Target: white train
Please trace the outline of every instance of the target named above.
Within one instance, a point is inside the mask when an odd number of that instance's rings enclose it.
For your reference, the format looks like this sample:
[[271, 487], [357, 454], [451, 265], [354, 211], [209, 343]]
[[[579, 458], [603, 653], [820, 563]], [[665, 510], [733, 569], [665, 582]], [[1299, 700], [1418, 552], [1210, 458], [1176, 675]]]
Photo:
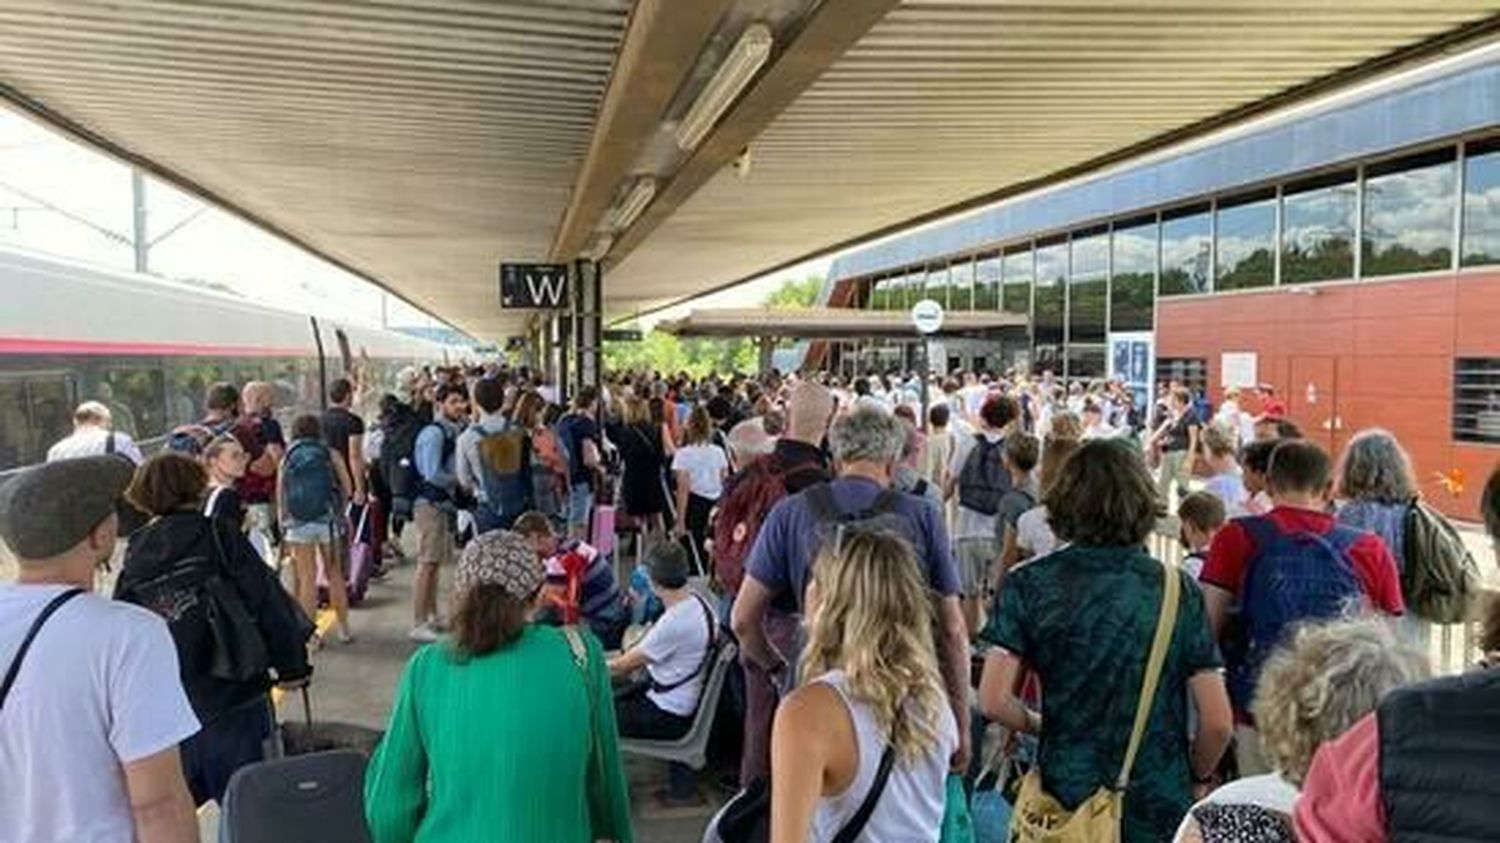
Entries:
[[218, 381], [266, 380], [279, 385], [285, 412], [320, 409], [327, 384], [356, 362], [386, 390], [399, 367], [457, 361], [470, 350], [396, 333], [344, 324], [260, 306], [235, 297], [153, 277], [117, 271], [17, 250], [0, 249], [0, 460], [0, 472], [39, 462], [49, 446], [71, 430], [71, 411], [81, 400], [99, 400], [112, 408], [116, 427], [147, 443], [180, 424], [200, 418], [206, 386]]

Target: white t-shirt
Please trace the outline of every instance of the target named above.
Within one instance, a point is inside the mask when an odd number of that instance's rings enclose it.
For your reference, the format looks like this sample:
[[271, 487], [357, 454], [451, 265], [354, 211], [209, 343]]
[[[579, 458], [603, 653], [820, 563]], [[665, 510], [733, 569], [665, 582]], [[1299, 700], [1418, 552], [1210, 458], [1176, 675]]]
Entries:
[[695, 444], [680, 448], [675, 452], [672, 463], [672, 470], [689, 472], [690, 481], [689, 488], [691, 493], [715, 501], [721, 496], [723, 483], [722, 474], [727, 470], [728, 464], [724, 451], [721, 447], [711, 444]]
[[1235, 780], [1216, 789], [1207, 797], [1193, 806], [1183, 820], [1173, 840], [1180, 841], [1184, 839], [1187, 824], [1193, 810], [1205, 805], [1253, 805], [1288, 816], [1293, 814], [1299, 791], [1279, 774], [1272, 773]]
[[[135, 837], [122, 767], [169, 749], [199, 731], [199, 724], [183, 691], [175, 648], [164, 621], [146, 609], [84, 593], [62, 606], [38, 633], [0, 715], [0, 836], [8, 843], [49, 843], [66, 839], [96, 843], [131, 843]], [[52, 585], [0, 585], [0, 675], [10, 666], [29, 627], [47, 603], [66, 588]]]
[[114, 438], [114, 452], [126, 457], [138, 466], [143, 460], [143, 455], [129, 435], [118, 432], [112, 432], [104, 428], [95, 426], [85, 426], [77, 429], [74, 433], [53, 445], [47, 452], [46, 462], [55, 462], [60, 460], [103, 455], [109, 452], [109, 439], [112, 434]]
[[[957, 515], [953, 532], [953, 539], [985, 538], [994, 539], [997, 534], [997, 515], [986, 515], [967, 508], [960, 504], [957, 508]], [[955, 437], [952, 457], [949, 466], [949, 475], [954, 481], [956, 489], [962, 475], [964, 465], [978, 443], [977, 435]], [[1005, 438], [999, 433], [986, 431], [983, 434], [990, 443], [1000, 443]], [[992, 457], [997, 460], [1001, 459], [1000, 454], [996, 453]], [[960, 496], [956, 491], [955, 500]]]
[[1244, 485], [1242, 475], [1238, 472], [1228, 472], [1212, 476], [1204, 481], [1204, 490], [1217, 497], [1224, 503], [1227, 518], [1239, 517], [1248, 514], [1246, 507], [1249, 495]]
[[1048, 521], [1049, 514], [1045, 505], [1038, 505], [1019, 516], [1016, 529], [1018, 546], [1031, 552], [1031, 558], [1049, 554], [1057, 548], [1058, 543]]
[[[695, 711], [708, 669], [701, 670], [710, 639], [710, 623], [718, 623], [715, 617], [705, 621], [706, 602], [696, 597], [688, 597], [669, 608], [646, 633], [639, 646], [648, 660], [647, 670], [656, 683], [669, 686], [679, 682], [684, 684], [665, 692], [647, 691], [647, 698], [665, 712], [691, 717]], [[682, 682], [696, 671], [700, 671], [690, 681]]]

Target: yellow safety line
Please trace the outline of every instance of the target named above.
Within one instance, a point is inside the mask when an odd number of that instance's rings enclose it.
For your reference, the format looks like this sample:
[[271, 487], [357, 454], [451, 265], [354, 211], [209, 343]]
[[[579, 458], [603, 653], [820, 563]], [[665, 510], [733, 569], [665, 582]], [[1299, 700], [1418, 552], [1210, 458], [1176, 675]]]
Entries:
[[[330, 609], [323, 609], [318, 612], [316, 623], [317, 634], [320, 638], [324, 637], [336, 622], [336, 614]], [[279, 688], [272, 688], [271, 695], [273, 703], [278, 707], [286, 693]]]

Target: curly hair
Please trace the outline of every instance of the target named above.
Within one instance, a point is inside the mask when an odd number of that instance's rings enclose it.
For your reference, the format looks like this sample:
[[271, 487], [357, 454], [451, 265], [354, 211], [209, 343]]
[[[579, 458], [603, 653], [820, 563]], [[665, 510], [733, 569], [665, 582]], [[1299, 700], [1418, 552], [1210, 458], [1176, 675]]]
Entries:
[[1399, 642], [1388, 622], [1378, 618], [1366, 617], [1301, 627], [1290, 644], [1273, 651], [1262, 671], [1252, 707], [1266, 756], [1289, 782], [1301, 786], [1318, 746], [1342, 734], [1375, 708], [1389, 690], [1427, 678], [1431, 669], [1425, 656]]
[[1140, 453], [1127, 443], [1116, 439], [1101, 439], [1085, 443], [1061, 465], [1052, 483], [1044, 489], [1044, 502], [1049, 513], [1049, 522], [1058, 539], [1084, 546], [1121, 546], [1142, 544], [1167, 512]]
[[1370, 428], [1361, 431], [1351, 438], [1344, 451], [1336, 474], [1340, 496], [1350, 500], [1371, 500], [1384, 503], [1407, 503], [1417, 496], [1417, 487], [1410, 458], [1392, 434], [1381, 428]]
[[834, 669], [844, 670], [852, 694], [871, 707], [883, 733], [891, 730], [898, 755], [906, 759], [917, 758], [938, 741], [938, 728], [947, 700], [938, 665], [933, 635], [934, 614], [928, 587], [910, 544], [900, 536], [878, 531], [853, 531], [835, 549], [826, 545], [814, 566], [808, 640], [801, 659], [800, 677], [803, 683]]

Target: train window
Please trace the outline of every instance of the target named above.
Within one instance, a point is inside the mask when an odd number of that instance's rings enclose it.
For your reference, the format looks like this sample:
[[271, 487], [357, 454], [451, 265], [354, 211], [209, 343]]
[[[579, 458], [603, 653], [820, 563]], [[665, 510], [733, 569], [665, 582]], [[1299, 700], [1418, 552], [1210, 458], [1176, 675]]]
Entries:
[[27, 379], [28, 398], [33, 429], [37, 432], [38, 462], [45, 454], [46, 448], [72, 433], [72, 414], [77, 403], [71, 375]]
[[0, 379], [0, 470], [8, 470], [29, 464], [34, 461], [31, 427], [28, 413], [25, 384], [20, 380]]
[[81, 396], [86, 399], [91, 398], [105, 404], [111, 411], [113, 428], [140, 440], [164, 435], [167, 430], [165, 414], [165, 381], [161, 369], [140, 366], [107, 368], [91, 395]]

